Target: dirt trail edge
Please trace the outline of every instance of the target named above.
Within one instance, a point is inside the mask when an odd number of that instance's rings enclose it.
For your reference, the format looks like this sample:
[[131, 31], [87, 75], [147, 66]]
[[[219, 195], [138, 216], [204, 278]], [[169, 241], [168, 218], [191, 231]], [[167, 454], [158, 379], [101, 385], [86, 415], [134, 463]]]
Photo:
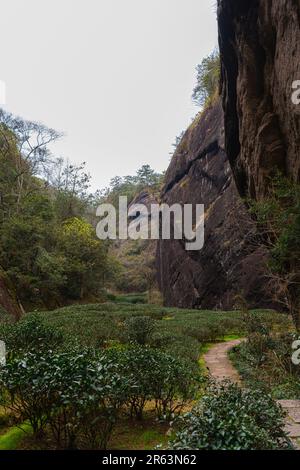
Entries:
[[[237, 371], [232, 364], [228, 356], [228, 352], [234, 347], [238, 345], [245, 340], [241, 339], [220, 343], [219, 343], [212, 347], [204, 356], [205, 363], [212, 377], [218, 380], [223, 380], [228, 379], [236, 383], [241, 384], [241, 379]], [[286, 431], [288, 432], [296, 448], [300, 451], [300, 400], [280, 400], [278, 401], [288, 414], [287, 419]]]
[[219, 343], [212, 347], [204, 356], [205, 363], [212, 377], [218, 380], [223, 380], [228, 379], [232, 381], [237, 383], [241, 383], [240, 377], [237, 371], [233, 366], [228, 356], [228, 352], [234, 347], [240, 344], [244, 339], [235, 339], [237, 340], [226, 341], [228, 342]]

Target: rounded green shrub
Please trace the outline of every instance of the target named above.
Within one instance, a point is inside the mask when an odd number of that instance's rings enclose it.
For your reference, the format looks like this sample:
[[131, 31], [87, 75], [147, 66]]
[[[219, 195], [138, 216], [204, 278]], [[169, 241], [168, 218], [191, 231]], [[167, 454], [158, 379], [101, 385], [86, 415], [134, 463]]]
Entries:
[[142, 419], [145, 406], [148, 401], [154, 401], [158, 418], [170, 419], [173, 414], [181, 412], [184, 405], [194, 398], [199, 386], [198, 380], [199, 376], [194, 370], [181, 361], [174, 357], [164, 353], [156, 349], [152, 349], [148, 347], [134, 346], [124, 350], [114, 350], [107, 353], [120, 366], [120, 375], [130, 382], [130, 395], [128, 399], [128, 404], [130, 411], [130, 415]]
[[63, 333], [57, 328], [46, 324], [42, 320], [38, 315], [32, 314], [15, 323], [0, 325], [0, 339], [5, 341], [8, 353], [13, 354], [29, 352], [39, 352], [51, 350], [55, 350], [63, 344], [65, 338]]
[[58, 448], [88, 448], [105, 449], [109, 440], [121, 406], [128, 400], [130, 383], [126, 378], [118, 373], [118, 365], [105, 355], [88, 349], [81, 351], [76, 351], [38, 354], [28, 353], [24, 354], [22, 358], [16, 357], [9, 359], [6, 366], [0, 368], [0, 404], [10, 410], [14, 415], [19, 417], [20, 422], [28, 421], [31, 425], [35, 436], [39, 437], [47, 428]]
[[207, 393], [193, 410], [180, 419], [179, 428], [174, 439], [169, 445], [170, 449], [211, 450], [272, 450], [293, 448], [284, 430], [284, 421], [285, 415], [281, 407], [268, 395], [256, 390], [242, 389], [238, 385], [226, 382], [211, 385]]
[[134, 316], [129, 318], [125, 322], [125, 331], [128, 342], [136, 343], [143, 346], [149, 343], [154, 332], [156, 324], [155, 320], [148, 316]]

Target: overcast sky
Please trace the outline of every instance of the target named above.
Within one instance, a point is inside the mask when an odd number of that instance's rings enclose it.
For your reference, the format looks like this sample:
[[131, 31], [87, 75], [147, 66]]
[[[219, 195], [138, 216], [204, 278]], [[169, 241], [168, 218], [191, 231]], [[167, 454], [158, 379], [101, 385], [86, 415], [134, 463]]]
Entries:
[[0, 31], [1, 48], [0, 77], [6, 84], [6, 110], [28, 119], [38, 121], [65, 133], [65, 137], [54, 147], [56, 154], [79, 163], [85, 160], [93, 178], [93, 189], [105, 187], [112, 176], [132, 174], [143, 164], [148, 163], [157, 171], [165, 170], [168, 165], [173, 142], [178, 134], [188, 126], [197, 111], [190, 98], [195, 81], [195, 66], [217, 46], [217, 34], [215, 0], [1, 0]]

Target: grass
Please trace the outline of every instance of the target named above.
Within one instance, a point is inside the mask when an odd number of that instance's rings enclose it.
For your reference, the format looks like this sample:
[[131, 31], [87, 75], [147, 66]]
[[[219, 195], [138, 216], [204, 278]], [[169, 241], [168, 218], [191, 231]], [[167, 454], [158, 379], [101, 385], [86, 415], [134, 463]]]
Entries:
[[[168, 423], [158, 422], [150, 410], [145, 414], [145, 418], [140, 422], [124, 416], [118, 421], [108, 446], [108, 450], [151, 450], [155, 448], [159, 445], [164, 445], [168, 442], [169, 438], [167, 434], [169, 427]], [[35, 450], [45, 450], [50, 449], [54, 450], [56, 448], [55, 443], [50, 440], [47, 433], [42, 440], [37, 441], [32, 434], [30, 426], [25, 425], [23, 430], [15, 427], [10, 429], [5, 435], [0, 437], [0, 450], [13, 450], [17, 449], [26, 450], [32, 449]]]
[[0, 436], [0, 450], [12, 450], [17, 449], [22, 440], [29, 434], [32, 432], [31, 427], [29, 424], [24, 424], [18, 427], [15, 426], [9, 429], [7, 432]]
[[208, 371], [207, 370], [204, 355], [216, 344], [214, 343], [205, 343], [201, 346], [200, 351], [200, 356], [198, 362], [201, 371], [204, 375], [208, 375]]
[[149, 412], [142, 422], [134, 421], [131, 419], [123, 419], [117, 426], [114, 432], [111, 440], [109, 444], [109, 450], [152, 450], [157, 446], [166, 444], [169, 439], [167, 435], [169, 427], [167, 423], [159, 423]]

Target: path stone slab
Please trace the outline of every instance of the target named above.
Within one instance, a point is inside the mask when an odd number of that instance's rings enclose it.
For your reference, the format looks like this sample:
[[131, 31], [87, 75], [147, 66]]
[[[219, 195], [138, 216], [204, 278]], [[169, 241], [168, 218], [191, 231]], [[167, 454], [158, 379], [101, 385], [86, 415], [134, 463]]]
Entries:
[[292, 424], [288, 423], [285, 428], [285, 430], [289, 435], [289, 437], [294, 438], [300, 438], [300, 425], [298, 424]]
[[300, 439], [292, 439], [292, 442], [296, 450], [300, 450]]
[[292, 408], [288, 409], [288, 413], [290, 417], [295, 423], [300, 424], [300, 407], [298, 408]]
[[284, 408], [299, 408], [300, 410], [300, 400], [278, 400], [278, 403]]

